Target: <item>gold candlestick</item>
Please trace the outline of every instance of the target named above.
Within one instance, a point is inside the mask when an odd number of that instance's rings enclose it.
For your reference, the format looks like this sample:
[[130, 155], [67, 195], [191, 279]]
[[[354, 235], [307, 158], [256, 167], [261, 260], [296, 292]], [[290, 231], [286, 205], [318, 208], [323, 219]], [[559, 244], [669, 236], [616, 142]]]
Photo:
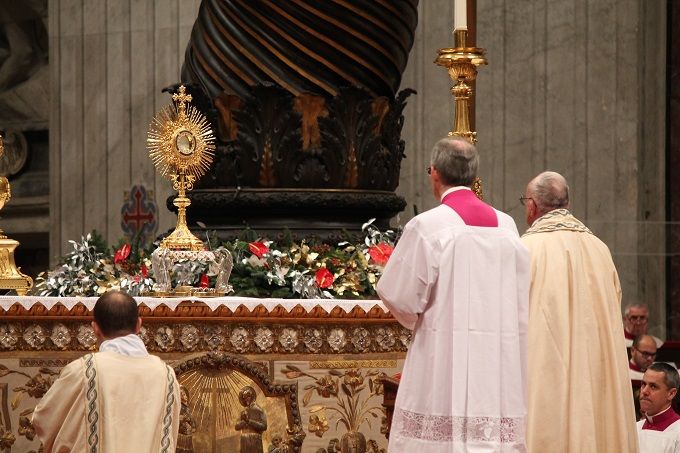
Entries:
[[[21, 244], [17, 241], [9, 238], [0, 229], [0, 288], [15, 290], [17, 294], [21, 296], [26, 294], [29, 289], [33, 286], [33, 281], [31, 277], [21, 273], [15, 262], [14, 253], [15, 248]], [[9, 181], [5, 176], [0, 176], [0, 210], [11, 198], [11, 193]], [[4, 152], [4, 143], [1, 135], [0, 138], [0, 157]]]
[[[467, 46], [467, 30], [455, 30], [454, 35], [454, 41], [455, 47], [439, 49], [435, 63], [447, 69], [448, 73], [454, 84], [451, 88], [451, 92], [454, 96], [456, 108], [452, 129], [447, 135], [461, 137], [473, 144], [477, 141], [476, 132], [471, 130], [470, 111], [470, 106], [473, 90], [470, 84], [476, 79], [478, 66], [488, 64], [485, 55], [485, 49]], [[482, 188], [481, 181], [478, 177], [473, 184], [472, 188], [481, 200], [482, 197]]]
[[456, 30], [454, 34], [455, 47], [439, 49], [435, 63], [447, 69], [450, 77], [454, 83], [451, 89], [456, 105], [455, 114], [452, 129], [448, 135], [463, 137], [472, 143], [476, 143], [476, 133], [470, 129], [470, 99], [473, 93], [470, 83], [476, 79], [478, 66], [488, 63], [484, 56], [485, 50], [481, 48], [467, 46], [467, 30]]

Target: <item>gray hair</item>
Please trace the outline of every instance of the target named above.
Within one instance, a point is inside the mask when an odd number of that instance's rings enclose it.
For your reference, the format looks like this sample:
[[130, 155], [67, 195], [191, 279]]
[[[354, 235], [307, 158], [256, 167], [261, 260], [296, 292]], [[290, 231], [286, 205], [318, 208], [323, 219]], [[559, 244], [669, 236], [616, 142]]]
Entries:
[[529, 188], [531, 197], [537, 205], [538, 210], [542, 213], [546, 213], [555, 209], [564, 208], [569, 207], [569, 187], [564, 177], [558, 173], [550, 171], [546, 171], [535, 177], [530, 184]]
[[441, 177], [442, 183], [448, 186], [471, 186], [477, 175], [479, 157], [476, 148], [467, 141], [461, 138], [450, 138], [440, 139], [434, 146], [431, 156], [431, 166], [435, 168]]
[[643, 308], [649, 311], [647, 304], [636, 302], [632, 303], [629, 303], [625, 306], [624, 311], [624, 316], [628, 316], [631, 308]]
[[677, 370], [672, 366], [666, 363], [662, 362], [655, 362], [646, 369], [651, 370], [657, 372], [663, 372], [665, 375], [665, 383], [669, 389], [678, 389], [680, 386], [680, 376]]

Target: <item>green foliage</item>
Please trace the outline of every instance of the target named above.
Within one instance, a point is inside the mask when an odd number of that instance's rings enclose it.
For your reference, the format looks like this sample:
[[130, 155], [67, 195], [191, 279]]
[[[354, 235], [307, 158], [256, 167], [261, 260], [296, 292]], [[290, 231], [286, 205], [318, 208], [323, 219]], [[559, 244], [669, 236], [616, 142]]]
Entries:
[[[234, 263], [229, 283], [233, 288], [233, 295], [263, 298], [337, 298], [353, 299], [377, 297], [375, 286], [394, 246], [396, 234], [392, 231], [381, 232], [368, 221], [363, 227], [366, 237], [360, 242], [344, 241], [336, 245], [318, 243], [294, 242], [289, 230], [285, 231], [279, 243], [259, 238], [254, 230], [247, 228], [242, 231], [237, 240], [221, 243], [214, 233], [206, 232], [207, 247], [212, 250], [223, 247], [231, 252]], [[137, 237], [128, 242], [122, 239], [113, 247], [109, 247], [101, 236], [95, 231], [82, 238], [80, 242], [70, 241], [75, 249], [65, 257], [57, 268], [38, 277], [33, 293], [44, 296], [96, 296], [110, 289], [121, 289], [136, 295], [152, 288], [154, 283], [151, 262], [151, 254], [158, 244], [145, 247]], [[197, 280], [208, 271], [198, 263], [188, 270]], [[211, 273], [210, 284], [215, 285], [215, 278]]]

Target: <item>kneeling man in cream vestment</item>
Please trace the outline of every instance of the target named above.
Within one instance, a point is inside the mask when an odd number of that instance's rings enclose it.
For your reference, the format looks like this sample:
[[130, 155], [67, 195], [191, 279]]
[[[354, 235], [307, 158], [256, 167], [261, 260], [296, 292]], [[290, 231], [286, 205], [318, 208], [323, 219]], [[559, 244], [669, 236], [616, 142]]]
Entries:
[[93, 328], [100, 342], [99, 352], [85, 355], [66, 366], [34, 411], [33, 425], [46, 453], [86, 452], [113, 453], [131, 452], [140, 453], [175, 453], [179, 423], [180, 400], [179, 387], [174, 371], [158, 357], [149, 355], [142, 341], [137, 335], [141, 326], [137, 304], [133, 298], [123, 292], [109, 292], [100, 297], [95, 306]]

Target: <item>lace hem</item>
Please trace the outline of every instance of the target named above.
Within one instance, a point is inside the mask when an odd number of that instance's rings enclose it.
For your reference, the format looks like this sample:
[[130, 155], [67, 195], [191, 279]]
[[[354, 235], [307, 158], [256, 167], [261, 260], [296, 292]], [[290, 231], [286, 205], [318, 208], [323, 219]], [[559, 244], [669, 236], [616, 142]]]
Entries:
[[394, 416], [393, 426], [391, 431], [404, 437], [439, 442], [449, 442], [453, 441], [466, 442], [524, 443], [524, 425], [525, 421], [523, 417], [481, 417], [443, 416], [424, 414], [408, 411], [401, 409], [396, 409]]

